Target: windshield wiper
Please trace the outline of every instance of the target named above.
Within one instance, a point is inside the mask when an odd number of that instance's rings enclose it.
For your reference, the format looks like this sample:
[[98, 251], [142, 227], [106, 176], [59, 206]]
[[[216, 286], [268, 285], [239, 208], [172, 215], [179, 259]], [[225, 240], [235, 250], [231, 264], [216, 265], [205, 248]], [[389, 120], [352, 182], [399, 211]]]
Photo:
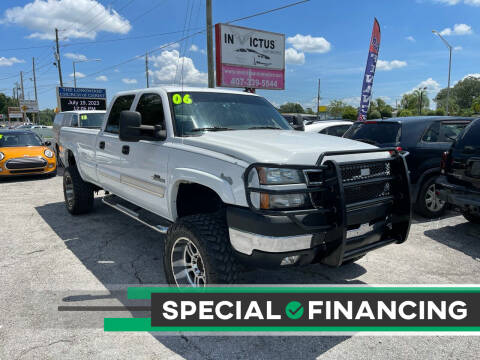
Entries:
[[204, 127], [202, 128], [196, 128], [189, 131], [193, 132], [208, 131], [223, 131], [234, 130], [234, 129], [226, 127]]
[[248, 130], [261, 129], [270, 129], [283, 130], [282, 128], [273, 126], [253, 126], [255, 127], [251, 127], [247, 128]]

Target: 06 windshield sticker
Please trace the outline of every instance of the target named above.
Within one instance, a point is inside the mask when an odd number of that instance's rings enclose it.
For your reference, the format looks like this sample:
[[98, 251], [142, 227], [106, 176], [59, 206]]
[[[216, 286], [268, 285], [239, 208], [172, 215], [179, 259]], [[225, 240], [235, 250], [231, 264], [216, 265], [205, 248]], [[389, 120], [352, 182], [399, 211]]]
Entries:
[[172, 102], [176, 105], [178, 105], [182, 103], [186, 104], [190, 104], [193, 102], [189, 94], [184, 94], [182, 98], [182, 95], [177, 93], [172, 95]]

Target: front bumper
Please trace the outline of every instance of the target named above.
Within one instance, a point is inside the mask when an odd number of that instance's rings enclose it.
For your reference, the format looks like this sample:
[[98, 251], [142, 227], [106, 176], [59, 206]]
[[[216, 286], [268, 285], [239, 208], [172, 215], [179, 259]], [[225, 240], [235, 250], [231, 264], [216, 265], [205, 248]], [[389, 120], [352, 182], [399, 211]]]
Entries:
[[[254, 209], [249, 201], [250, 209], [231, 206], [227, 208], [227, 220], [232, 246], [243, 260], [254, 263], [258, 266], [280, 265], [285, 258], [296, 256], [295, 264], [322, 262], [336, 267], [348, 260], [361, 256], [370, 251], [392, 243], [401, 243], [406, 240], [409, 231], [411, 215], [410, 183], [404, 158], [398, 155], [384, 161], [389, 163], [391, 176], [380, 176], [376, 178], [346, 180], [342, 178], [342, 170], [345, 175], [345, 167], [341, 168], [339, 164], [332, 160], [327, 161], [317, 168], [325, 173], [322, 185], [316, 184], [306, 191], [322, 192], [322, 206], [317, 205], [315, 209], [294, 211], [265, 211]], [[364, 185], [383, 186], [383, 180], [389, 181], [390, 189], [388, 196], [379, 196], [366, 201], [353, 190]], [[247, 187], [247, 200], [250, 192], [260, 190]], [[358, 164], [341, 164], [345, 166], [358, 166]]]
[[480, 191], [475, 191], [471, 189], [464, 186], [450, 183], [445, 176], [440, 176], [436, 182], [438, 195], [440, 199], [464, 211], [475, 212], [480, 212]]
[[42, 158], [44, 161], [44, 166], [31, 168], [27, 166], [23, 167], [9, 168], [7, 165], [8, 160], [4, 159], [0, 164], [0, 178], [5, 177], [25, 176], [30, 175], [40, 175], [45, 174], [45, 175], [53, 173], [56, 169], [56, 157], [50, 158]]

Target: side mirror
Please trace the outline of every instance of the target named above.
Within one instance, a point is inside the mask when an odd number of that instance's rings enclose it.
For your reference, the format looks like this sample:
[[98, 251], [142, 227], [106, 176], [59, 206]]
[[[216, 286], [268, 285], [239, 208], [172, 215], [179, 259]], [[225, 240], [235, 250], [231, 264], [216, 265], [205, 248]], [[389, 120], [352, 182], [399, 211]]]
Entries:
[[159, 140], [162, 141], [164, 141], [167, 137], [167, 133], [165, 129], [163, 129], [163, 127], [159, 125], [155, 125], [154, 130], [154, 137]]
[[52, 145], [51, 141], [45, 141], [44, 144], [46, 146], [51, 146]]
[[138, 142], [141, 137], [141, 114], [137, 112], [129, 111], [123, 111], [120, 113], [119, 126], [119, 138], [121, 141], [134, 142]]

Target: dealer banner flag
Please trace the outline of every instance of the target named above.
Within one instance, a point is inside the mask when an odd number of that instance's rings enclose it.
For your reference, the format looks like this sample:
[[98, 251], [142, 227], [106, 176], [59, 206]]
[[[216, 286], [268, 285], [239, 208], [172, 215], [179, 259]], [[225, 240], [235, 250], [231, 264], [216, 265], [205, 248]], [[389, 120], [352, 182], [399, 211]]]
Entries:
[[379, 23], [375, 17], [374, 21], [372, 33], [367, 61], [366, 68], [363, 81], [362, 93], [361, 95], [360, 106], [357, 119], [359, 121], [366, 121], [367, 117], [367, 113], [371, 97], [373, 82], [379, 50], [381, 36]]

